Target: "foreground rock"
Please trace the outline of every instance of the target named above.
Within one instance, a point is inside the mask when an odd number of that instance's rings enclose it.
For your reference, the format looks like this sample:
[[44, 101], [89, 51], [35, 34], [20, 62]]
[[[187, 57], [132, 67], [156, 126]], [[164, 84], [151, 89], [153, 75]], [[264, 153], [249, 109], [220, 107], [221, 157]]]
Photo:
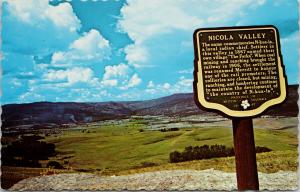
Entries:
[[[236, 190], [236, 178], [235, 173], [228, 173], [212, 169], [200, 171], [190, 170], [158, 171], [124, 176], [98, 176], [94, 174], [84, 173], [61, 174], [36, 177], [23, 180], [13, 186], [10, 190]], [[288, 172], [278, 171], [280, 172], [269, 174], [259, 173], [260, 186], [260, 190], [297, 190], [297, 172]]]

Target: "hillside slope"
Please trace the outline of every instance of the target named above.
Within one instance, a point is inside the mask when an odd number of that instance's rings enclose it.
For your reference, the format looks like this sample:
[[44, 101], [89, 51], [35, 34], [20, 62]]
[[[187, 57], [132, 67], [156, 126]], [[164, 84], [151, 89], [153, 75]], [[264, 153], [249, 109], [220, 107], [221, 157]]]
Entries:
[[[127, 118], [133, 115], [154, 115], [177, 116], [184, 116], [205, 114], [209, 114], [209, 113], [198, 108], [194, 101], [194, 96], [191, 92], [184, 94], [176, 94], [169, 96], [151, 100], [143, 101], [121, 102], [109, 102], [87, 103], [63, 102], [40, 102], [24, 104], [10, 104], [2, 106], [3, 113], [2, 114], [2, 124], [4, 128], [7, 127], [32, 124], [57, 124], [80, 123], [111, 119]], [[277, 106], [265, 113], [266, 114], [277, 116], [297, 116], [298, 112], [298, 107], [297, 103], [298, 99], [298, 85], [292, 85], [288, 87], [288, 96], [286, 101], [283, 105]], [[210, 113], [210, 115], [214, 115], [216, 113]]]

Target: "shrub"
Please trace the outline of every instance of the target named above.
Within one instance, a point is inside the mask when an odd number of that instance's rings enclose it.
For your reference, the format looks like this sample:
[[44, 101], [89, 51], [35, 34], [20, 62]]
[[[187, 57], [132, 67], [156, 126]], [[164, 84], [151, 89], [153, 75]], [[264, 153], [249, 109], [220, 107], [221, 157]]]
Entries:
[[[196, 147], [190, 146], [186, 147], [183, 152], [174, 151], [169, 154], [169, 159], [171, 163], [175, 163], [179, 162], [195, 160], [207, 159], [219, 157], [225, 157], [234, 156], [234, 150], [233, 148], [229, 148], [223, 145], [216, 145], [218, 144], [210, 146], [206, 145], [200, 146], [194, 146]], [[260, 146], [256, 147], [256, 153], [268, 152], [272, 150], [271, 149], [264, 147], [258, 147]]]
[[170, 156], [170, 162], [173, 163], [182, 162], [183, 161], [181, 153], [177, 151], [173, 151], [175, 152], [171, 152], [169, 158]]
[[159, 130], [162, 132], [174, 131], [178, 131], [180, 129], [178, 128], [164, 128]]
[[64, 168], [59, 162], [55, 161], [49, 161], [46, 166], [47, 168], [62, 169]]
[[143, 162], [141, 163], [142, 167], [150, 167], [155, 166], [158, 164], [151, 162]]
[[258, 146], [256, 148], [256, 153], [260, 153], [267, 152], [273, 151], [272, 150], [266, 147], [262, 147]]
[[1, 152], [2, 159], [2, 164], [4, 165], [13, 166], [34, 167], [41, 167], [39, 160], [47, 160], [49, 156], [54, 156], [55, 154], [55, 146], [54, 144], [50, 144], [43, 141], [38, 141], [44, 137], [36, 136], [25, 136], [21, 139], [13, 142], [9, 145], [3, 148]]

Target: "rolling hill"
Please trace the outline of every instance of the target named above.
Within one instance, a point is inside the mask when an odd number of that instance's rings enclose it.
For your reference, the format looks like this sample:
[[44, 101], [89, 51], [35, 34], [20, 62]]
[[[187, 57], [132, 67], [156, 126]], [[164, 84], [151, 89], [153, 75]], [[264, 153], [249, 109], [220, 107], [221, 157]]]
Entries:
[[[203, 114], [216, 115], [216, 113], [212, 113], [199, 109], [194, 102], [194, 95], [191, 93], [182, 93], [156, 99], [144, 101], [120, 102], [99, 102], [95, 103], [89, 102], [85, 103], [65, 102], [40, 102], [24, 104], [8, 104], [2, 106], [2, 127], [6, 128], [14, 126], [27, 125], [34, 125], [38, 126], [43, 124], [54, 125], [91, 122], [103, 120], [114, 119], [127, 118], [133, 115], [138, 115], [142, 116], [149, 115], [180, 116], [198, 115]], [[297, 103], [298, 99], [298, 85], [290, 85], [288, 88], [288, 97], [284, 104], [275, 107], [265, 112], [265, 114], [275, 116], [297, 116], [298, 112], [298, 107]]]

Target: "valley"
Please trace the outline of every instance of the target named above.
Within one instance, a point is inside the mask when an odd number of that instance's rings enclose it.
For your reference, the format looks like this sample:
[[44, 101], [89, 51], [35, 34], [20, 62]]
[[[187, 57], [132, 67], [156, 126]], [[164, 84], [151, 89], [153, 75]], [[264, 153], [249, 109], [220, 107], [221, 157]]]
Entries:
[[[235, 164], [234, 157], [225, 157], [205, 159], [174, 163], [170, 163], [170, 154], [175, 151], [182, 152], [188, 147], [197, 147], [218, 145], [228, 147], [233, 147], [232, 128], [231, 120], [215, 113], [201, 110], [195, 105], [192, 94], [176, 94], [171, 96], [145, 101], [86, 103], [54, 103], [46, 102], [26, 104], [14, 104], [2, 106], [2, 156], [2, 169], [1, 186], [6, 189], [23, 179], [37, 176], [67, 173], [91, 173], [102, 176], [127, 175], [169, 170], [199, 170], [214, 169], [227, 172], [235, 172]], [[255, 142], [256, 146], [268, 148], [271, 152], [257, 153], [258, 171], [264, 173], [275, 173], [279, 171], [296, 171], [298, 166], [298, 141], [297, 137], [298, 131], [298, 107], [296, 103], [298, 99], [297, 86], [290, 86], [287, 100], [283, 105], [275, 107], [265, 112], [262, 116], [253, 119]], [[36, 151], [43, 151], [43, 155], [37, 155], [33, 152], [40, 153]]]

